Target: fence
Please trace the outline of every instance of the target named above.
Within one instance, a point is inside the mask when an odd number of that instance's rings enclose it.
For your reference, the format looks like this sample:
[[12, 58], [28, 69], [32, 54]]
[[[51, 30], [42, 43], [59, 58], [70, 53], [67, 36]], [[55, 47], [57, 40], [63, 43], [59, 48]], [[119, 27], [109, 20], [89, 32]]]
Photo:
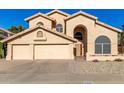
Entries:
[[119, 44], [118, 49], [119, 54], [124, 54], [124, 46], [120, 46]]

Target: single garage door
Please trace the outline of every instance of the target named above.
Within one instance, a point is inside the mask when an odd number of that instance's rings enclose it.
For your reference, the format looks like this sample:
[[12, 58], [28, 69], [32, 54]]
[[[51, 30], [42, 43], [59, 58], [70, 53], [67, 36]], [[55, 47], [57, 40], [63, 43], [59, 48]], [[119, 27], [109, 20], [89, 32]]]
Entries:
[[13, 45], [13, 59], [16, 60], [23, 60], [30, 59], [31, 58], [30, 53], [29, 45]]
[[70, 57], [70, 52], [69, 45], [35, 45], [35, 59], [69, 59]]

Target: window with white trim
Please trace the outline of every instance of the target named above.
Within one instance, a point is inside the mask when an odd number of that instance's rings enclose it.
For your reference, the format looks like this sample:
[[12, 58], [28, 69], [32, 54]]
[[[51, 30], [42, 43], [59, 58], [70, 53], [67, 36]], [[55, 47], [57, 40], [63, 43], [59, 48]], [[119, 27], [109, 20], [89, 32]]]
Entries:
[[105, 36], [99, 36], [95, 41], [95, 54], [110, 54], [111, 52], [111, 42], [109, 38]]

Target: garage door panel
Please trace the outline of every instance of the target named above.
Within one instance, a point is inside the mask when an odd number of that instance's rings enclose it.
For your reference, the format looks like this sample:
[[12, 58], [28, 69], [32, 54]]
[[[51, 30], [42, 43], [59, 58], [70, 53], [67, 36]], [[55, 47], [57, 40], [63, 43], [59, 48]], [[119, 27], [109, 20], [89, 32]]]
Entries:
[[13, 59], [15, 60], [22, 59], [20, 60], [25, 59], [30, 59], [31, 55], [30, 57], [30, 50], [29, 45], [14, 45], [13, 48]]
[[69, 52], [70, 54], [69, 50], [69, 46], [67, 45], [35, 45], [35, 59], [68, 59], [70, 55]]

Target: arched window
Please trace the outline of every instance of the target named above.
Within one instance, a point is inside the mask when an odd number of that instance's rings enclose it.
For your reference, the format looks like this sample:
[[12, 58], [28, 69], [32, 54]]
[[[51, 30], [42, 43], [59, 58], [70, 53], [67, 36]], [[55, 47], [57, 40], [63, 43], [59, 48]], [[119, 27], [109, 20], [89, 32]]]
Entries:
[[45, 25], [41, 22], [38, 22], [37, 25], [38, 26], [42, 26]]
[[43, 32], [42, 31], [38, 31], [37, 33], [37, 37], [43, 37]]
[[57, 24], [56, 27], [56, 31], [59, 32], [63, 32], [63, 26], [61, 24]]
[[99, 36], [95, 41], [95, 54], [110, 54], [111, 52], [111, 42], [109, 38], [105, 36]]
[[75, 32], [74, 37], [75, 38], [80, 41], [84, 40], [83, 39], [82, 34], [81, 32]]

